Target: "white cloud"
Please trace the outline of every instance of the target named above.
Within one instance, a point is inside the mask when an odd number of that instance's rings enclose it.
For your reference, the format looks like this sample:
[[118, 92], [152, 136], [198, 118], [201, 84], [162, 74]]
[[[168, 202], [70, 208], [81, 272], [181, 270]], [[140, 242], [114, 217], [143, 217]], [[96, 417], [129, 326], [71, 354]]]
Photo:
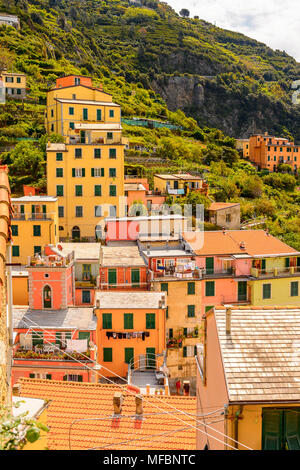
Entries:
[[274, 49], [285, 50], [286, 52], [300, 61], [300, 43], [299, 39], [300, 25], [300, 15], [299, 0], [253, 0], [249, 1], [241, 0], [184, 0], [166, 0], [178, 13], [182, 7], [190, 10], [191, 16], [198, 15], [200, 18], [213, 23], [222, 28], [240, 32], [248, 36], [266, 44]]

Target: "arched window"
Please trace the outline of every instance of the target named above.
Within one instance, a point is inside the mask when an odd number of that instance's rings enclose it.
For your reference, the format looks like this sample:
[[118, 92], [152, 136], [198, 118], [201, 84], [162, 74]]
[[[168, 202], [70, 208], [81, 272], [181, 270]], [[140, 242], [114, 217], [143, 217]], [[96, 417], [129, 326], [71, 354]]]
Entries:
[[45, 285], [43, 289], [43, 308], [52, 308], [52, 293], [51, 289], [49, 285]]
[[80, 228], [78, 226], [74, 226], [72, 230], [72, 239], [80, 239]]

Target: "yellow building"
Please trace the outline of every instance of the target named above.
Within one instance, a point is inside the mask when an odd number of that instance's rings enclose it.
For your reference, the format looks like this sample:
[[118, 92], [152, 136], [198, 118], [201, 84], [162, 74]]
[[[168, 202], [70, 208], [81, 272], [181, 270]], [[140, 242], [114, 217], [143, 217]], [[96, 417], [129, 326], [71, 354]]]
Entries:
[[[203, 419], [205, 432], [197, 431], [197, 449], [224, 450], [300, 450], [300, 386], [299, 347], [300, 337], [299, 330], [300, 314], [299, 305], [294, 307], [218, 307], [208, 312], [204, 317], [203, 330], [203, 342], [197, 346], [197, 415], [207, 414]], [[214, 421], [208, 413], [214, 411]]]
[[10, 73], [5, 71], [0, 75], [0, 79], [2, 79], [6, 94], [8, 97], [17, 98], [21, 99], [26, 97], [26, 75], [19, 73]]
[[236, 148], [241, 154], [243, 158], [249, 158], [250, 153], [249, 146], [249, 139], [237, 139], [236, 142]]
[[47, 93], [46, 129], [48, 133], [56, 133], [65, 137], [65, 144], [47, 144], [47, 170], [48, 194], [55, 194], [59, 199], [59, 222], [61, 227], [60, 238], [64, 239], [82, 239], [93, 240], [102, 236], [103, 218], [109, 216], [123, 216], [125, 208], [124, 193], [124, 142], [122, 138], [121, 115], [120, 106], [112, 102], [112, 97], [101, 89], [93, 87], [89, 77], [71, 76], [56, 80], [56, 87]]
[[154, 174], [154, 191], [164, 195], [168, 195], [173, 197], [173, 199], [179, 196], [184, 196], [190, 191], [197, 191], [206, 195], [208, 191], [208, 186], [206, 180], [199, 176], [194, 176], [190, 174]]
[[19, 263], [26, 266], [29, 257], [42, 252], [44, 246], [48, 244], [57, 244], [59, 240], [58, 210], [58, 201], [56, 197], [48, 196], [24, 196], [19, 198], [12, 198], [12, 203], [14, 212], [12, 216], [12, 236], [13, 240], [12, 253], [12, 259], [13, 263]]

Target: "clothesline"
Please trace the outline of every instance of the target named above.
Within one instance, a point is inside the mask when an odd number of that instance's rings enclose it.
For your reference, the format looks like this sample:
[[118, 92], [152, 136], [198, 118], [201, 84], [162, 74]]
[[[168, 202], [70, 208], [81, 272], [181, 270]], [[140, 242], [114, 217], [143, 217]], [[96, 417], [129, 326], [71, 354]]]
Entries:
[[110, 338], [117, 339], [125, 339], [140, 338], [144, 341], [146, 337], [150, 337], [150, 333], [148, 332], [144, 332], [140, 331], [142, 332], [106, 332], [106, 335], [109, 340]]

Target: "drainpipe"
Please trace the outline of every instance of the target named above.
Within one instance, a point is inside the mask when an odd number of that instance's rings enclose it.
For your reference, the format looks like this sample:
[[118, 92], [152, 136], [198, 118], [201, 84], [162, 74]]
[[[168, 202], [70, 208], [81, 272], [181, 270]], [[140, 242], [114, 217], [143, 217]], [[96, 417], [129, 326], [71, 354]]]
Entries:
[[235, 412], [234, 417], [234, 438], [235, 440], [234, 445], [237, 450], [238, 448], [238, 422], [240, 418], [241, 420], [241, 416], [243, 409], [243, 405], [240, 405], [238, 411]]

